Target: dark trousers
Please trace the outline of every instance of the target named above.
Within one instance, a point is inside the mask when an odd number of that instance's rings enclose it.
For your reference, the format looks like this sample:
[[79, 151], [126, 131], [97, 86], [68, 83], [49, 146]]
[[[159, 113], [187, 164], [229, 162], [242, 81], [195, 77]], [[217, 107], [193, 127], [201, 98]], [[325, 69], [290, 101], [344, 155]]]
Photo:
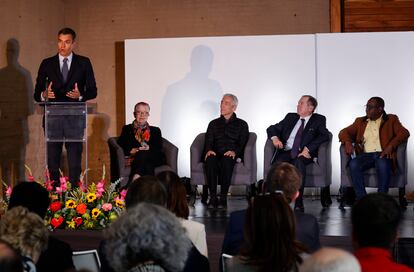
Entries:
[[154, 157], [150, 151], [144, 151], [142, 150], [137, 152], [134, 156], [134, 158], [131, 164], [131, 177], [136, 174], [138, 174], [141, 176], [148, 175], [152, 175], [153, 177], [155, 173], [154, 171], [156, 166], [162, 165], [160, 161], [159, 163]]
[[[81, 172], [82, 153], [83, 147], [83, 143], [75, 142], [65, 142], [65, 147], [67, 151], [67, 156], [69, 168], [69, 180], [73, 186], [71, 187], [77, 186]], [[63, 142], [47, 142], [48, 168], [50, 175], [51, 180], [56, 181], [59, 186], [59, 181], [60, 173], [59, 173], [61, 154], [62, 152]]]
[[301, 157], [291, 158], [291, 151], [289, 150], [287, 151], [283, 151], [278, 154], [276, 158], [275, 163], [287, 162], [292, 164], [298, 169], [302, 176], [302, 184], [299, 191], [299, 196], [296, 200], [296, 204], [303, 205], [303, 194], [306, 181], [306, 166], [314, 161], [311, 159], [306, 158], [302, 156]]
[[364, 181], [364, 176], [363, 172], [368, 169], [375, 167], [376, 169], [378, 184], [378, 192], [388, 193], [389, 185], [391, 177], [391, 160], [387, 158], [380, 158], [380, 152], [373, 152], [371, 153], [363, 153], [359, 154], [353, 159], [349, 161], [349, 165], [353, 187], [355, 191], [357, 199], [363, 197], [366, 193]]
[[209, 156], [205, 163], [205, 171], [207, 179], [211, 200], [217, 196], [217, 185], [220, 184], [221, 186], [221, 196], [226, 197], [230, 187], [233, 170], [236, 161], [230, 157], [217, 155], [215, 156]]

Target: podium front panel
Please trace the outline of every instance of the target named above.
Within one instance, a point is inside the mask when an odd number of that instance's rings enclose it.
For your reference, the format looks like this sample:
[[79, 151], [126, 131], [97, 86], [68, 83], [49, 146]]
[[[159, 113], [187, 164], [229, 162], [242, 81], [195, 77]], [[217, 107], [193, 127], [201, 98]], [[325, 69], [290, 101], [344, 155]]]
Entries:
[[87, 111], [85, 103], [78, 102], [76, 103], [45, 103], [45, 134], [46, 142], [85, 142], [86, 115]]

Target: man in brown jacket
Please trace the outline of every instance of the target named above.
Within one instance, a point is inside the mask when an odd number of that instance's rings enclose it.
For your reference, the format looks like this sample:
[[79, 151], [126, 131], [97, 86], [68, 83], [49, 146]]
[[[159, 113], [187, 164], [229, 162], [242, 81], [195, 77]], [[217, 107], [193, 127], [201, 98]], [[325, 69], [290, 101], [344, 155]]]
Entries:
[[339, 139], [341, 143], [345, 145], [345, 150], [348, 155], [357, 154], [350, 160], [349, 164], [353, 186], [358, 199], [366, 195], [363, 173], [367, 169], [375, 167], [377, 172], [378, 182], [378, 192], [388, 193], [389, 184], [391, 176], [391, 171], [396, 169], [396, 149], [400, 144], [408, 139], [409, 135], [409, 131], [403, 127], [396, 115], [392, 114], [387, 114], [384, 110], [384, 100], [379, 97], [373, 97], [368, 100], [366, 107], [366, 116], [356, 118], [353, 124], [341, 130], [339, 134]]

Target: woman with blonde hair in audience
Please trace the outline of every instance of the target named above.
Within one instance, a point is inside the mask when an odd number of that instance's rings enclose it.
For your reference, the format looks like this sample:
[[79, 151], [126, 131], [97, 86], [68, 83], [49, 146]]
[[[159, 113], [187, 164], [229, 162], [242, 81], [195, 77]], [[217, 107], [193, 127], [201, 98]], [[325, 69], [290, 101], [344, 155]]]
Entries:
[[165, 171], [158, 174], [157, 178], [163, 183], [167, 190], [167, 208], [177, 216], [185, 229], [187, 230], [188, 235], [190, 239], [194, 245], [199, 251], [203, 255], [208, 258], [205, 227], [204, 225], [196, 221], [188, 220], [189, 213], [189, 209], [186, 196], [186, 190], [178, 175], [171, 171]]
[[225, 271], [267, 271], [284, 272], [297, 271], [305, 254], [304, 246], [296, 241], [295, 232], [295, 217], [286, 199], [282, 193], [269, 193], [256, 196], [249, 202], [244, 229], [245, 242], [241, 249], [240, 255], [233, 257], [229, 262]]
[[26, 208], [18, 206], [7, 211], [0, 221], [0, 238], [11, 245], [15, 250], [19, 251], [23, 259], [24, 272], [36, 272], [36, 268], [34, 264], [36, 263], [42, 251], [43, 251], [47, 248], [48, 240], [48, 231], [43, 220], [36, 214], [31, 212]]

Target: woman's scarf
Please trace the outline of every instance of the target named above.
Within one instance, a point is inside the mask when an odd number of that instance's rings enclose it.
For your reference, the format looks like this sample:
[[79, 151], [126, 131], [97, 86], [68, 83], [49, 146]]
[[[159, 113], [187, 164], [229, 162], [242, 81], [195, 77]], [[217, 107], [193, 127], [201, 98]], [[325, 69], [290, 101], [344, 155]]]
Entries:
[[141, 145], [144, 143], [148, 143], [148, 142], [150, 138], [150, 127], [147, 121], [144, 125], [140, 126], [136, 120], [133, 121], [133, 122], [133, 130], [135, 138]]

